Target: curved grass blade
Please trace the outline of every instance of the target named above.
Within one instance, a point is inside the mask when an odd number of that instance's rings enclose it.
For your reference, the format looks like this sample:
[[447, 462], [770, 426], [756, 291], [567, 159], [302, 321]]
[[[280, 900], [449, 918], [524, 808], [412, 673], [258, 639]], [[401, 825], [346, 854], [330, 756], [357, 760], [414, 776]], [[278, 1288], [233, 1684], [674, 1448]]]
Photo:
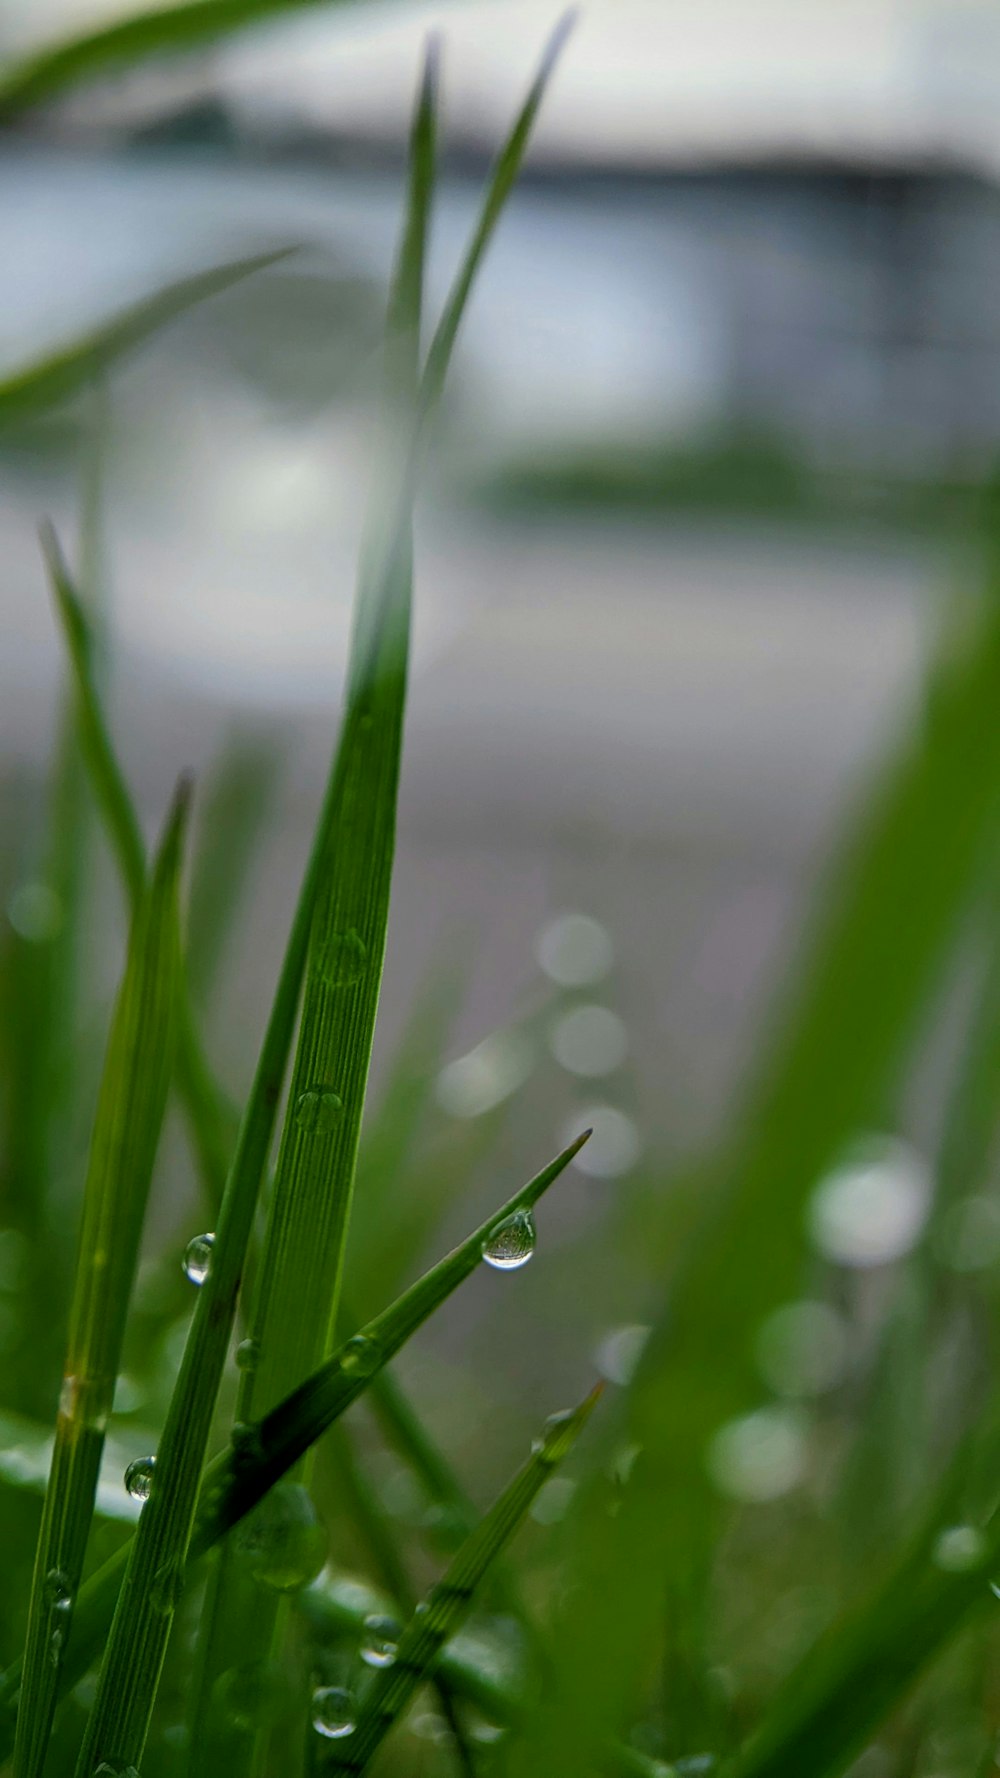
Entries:
[[126, 967], [111, 1026], [89, 1160], [65, 1370], [51, 1471], [40, 1529], [32, 1591], [14, 1769], [18, 1778], [35, 1778], [44, 1761], [64, 1647], [83, 1564], [107, 1422], [111, 1406], [148, 1195], [169, 1086], [174, 1036], [179, 952], [178, 879], [190, 787], [183, 783], [175, 800], [151, 879], [133, 922]]
[[[227, 1450], [207, 1466], [200, 1491], [197, 1515], [187, 1554], [190, 1565], [224, 1536], [299, 1460], [324, 1431], [340, 1417], [435, 1310], [482, 1264], [483, 1246], [497, 1227], [517, 1212], [533, 1209], [590, 1136], [586, 1130], [461, 1243], [348, 1341], [288, 1398], [274, 1409], [241, 1445], [239, 1458]], [[74, 1618], [74, 1633], [57, 1677], [59, 1696], [76, 1684], [100, 1654], [134, 1541], [103, 1566], [82, 1588]], [[0, 1760], [8, 1754], [22, 1677], [17, 1669], [10, 1669], [0, 1697]], [[164, 1490], [154, 1489], [139, 1524], [169, 1504]], [[206, 1303], [214, 1279], [218, 1291], [218, 1274], [212, 1270], [198, 1300]]]
[[[797, 970], [795, 1001], [783, 1035], [754, 1086], [702, 1227], [681, 1268], [631, 1387], [627, 1438], [645, 1453], [609, 1530], [597, 1483], [574, 1512], [580, 1606], [560, 1625], [554, 1653], [555, 1683], [520, 1752], [551, 1778], [576, 1778], [590, 1748], [620, 1721], [635, 1687], [641, 1649], [656, 1645], [680, 1598], [699, 1594], [718, 1510], [705, 1469], [709, 1444], [719, 1427], [760, 1401], [753, 1338], [767, 1313], [799, 1292], [806, 1252], [806, 1207], [815, 1183], [843, 1146], [879, 1116], [898, 1080], [961, 924], [993, 853], [1000, 800], [1000, 612], [984, 601], [965, 643], [940, 670], [932, 709], [897, 757], [840, 861], [813, 937], [814, 949]], [[617, 1627], [613, 1641], [605, 1634], [609, 1615]]]
[[248, 276], [285, 258], [296, 248], [289, 247], [236, 260], [175, 281], [119, 313], [59, 351], [0, 380], [0, 426], [16, 422], [73, 395], [107, 371], [109, 367], [187, 309], [223, 291]]
[[[146, 877], [145, 849], [139, 821], [124, 774], [117, 759], [97, 685], [96, 636], [51, 524], [44, 524], [39, 535], [74, 675], [77, 720], [81, 749], [122, 881], [126, 900], [133, 918], [142, 896]], [[236, 1113], [215, 1081], [201, 1047], [190, 1009], [186, 973], [182, 972], [178, 985], [179, 1003], [176, 1054], [177, 1085], [185, 1110], [205, 1195], [213, 1211], [221, 1197], [233, 1144]]]
[[328, 1771], [361, 1774], [420, 1686], [433, 1674], [444, 1643], [456, 1633], [475, 1604], [477, 1593], [492, 1563], [519, 1527], [536, 1495], [560, 1462], [569, 1454], [603, 1390], [599, 1384], [576, 1410], [552, 1416], [528, 1460], [461, 1547], [441, 1581], [433, 1587], [403, 1633], [392, 1665], [378, 1673], [363, 1700], [354, 1731], [333, 1748]]
[[13, 64], [0, 79], [0, 118], [12, 116], [28, 108], [53, 99], [88, 79], [128, 68], [160, 54], [185, 52], [222, 38], [272, 16], [319, 4], [345, 4], [348, 0], [179, 0], [178, 4], [153, 7], [37, 51]]

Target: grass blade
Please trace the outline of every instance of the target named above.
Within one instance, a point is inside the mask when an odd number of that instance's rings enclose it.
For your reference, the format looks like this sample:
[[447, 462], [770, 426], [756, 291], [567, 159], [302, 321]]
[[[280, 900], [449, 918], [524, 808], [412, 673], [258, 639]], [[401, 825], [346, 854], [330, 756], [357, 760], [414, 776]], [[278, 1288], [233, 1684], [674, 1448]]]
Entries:
[[[255, 1420], [316, 1367], [333, 1338], [386, 941], [408, 665], [411, 597], [412, 405], [419, 341], [424, 266], [436, 156], [437, 56], [432, 45], [425, 60], [411, 135], [409, 185], [401, 246], [387, 312], [385, 435], [388, 483], [377, 490], [367, 528], [348, 678], [348, 697], [336, 762], [336, 849], [316, 912], [298, 1042], [258, 1277], [247, 1326], [260, 1358], [241, 1378], [236, 1411], [241, 1422]], [[278, 1602], [224, 1554], [213, 1580], [204, 1621], [195, 1721], [191, 1736], [194, 1771], [242, 1762], [249, 1735], [236, 1725], [220, 1724], [209, 1699], [217, 1677], [240, 1659], [264, 1658], [277, 1629]]]
[[80, 1580], [106, 1426], [116, 1379], [149, 1188], [166, 1103], [172, 1058], [179, 962], [178, 880], [189, 791], [185, 784], [175, 801], [149, 886], [134, 920], [124, 977], [112, 1021], [90, 1155], [66, 1363], [52, 1466], [39, 1536], [24, 1665], [23, 1691], [14, 1766], [18, 1778], [35, 1778], [44, 1761], [68, 1623]]
[[[141, 900], [146, 877], [145, 849], [140, 824], [123, 771], [119, 764], [98, 690], [96, 637], [51, 524], [41, 527], [42, 547], [74, 677], [77, 723], [81, 749], [122, 882], [126, 900], [133, 919]], [[213, 1210], [220, 1200], [232, 1148], [235, 1112], [214, 1079], [203, 1053], [190, 1011], [186, 974], [181, 973], [178, 986], [179, 1004], [176, 1056], [176, 1077], [206, 1198]]]
[[[590, 1136], [588, 1130], [567, 1147], [465, 1240], [348, 1341], [288, 1398], [274, 1409], [254, 1431], [254, 1438], [242, 1441], [238, 1458], [231, 1450], [214, 1459], [203, 1477], [196, 1520], [188, 1551], [188, 1563], [193, 1563], [240, 1521], [371, 1384], [381, 1370], [446, 1299], [482, 1264], [483, 1246], [497, 1227], [519, 1212], [533, 1209]], [[103, 1566], [82, 1588], [74, 1619], [74, 1633], [57, 1678], [59, 1696], [78, 1682], [99, 1655], [134, 1541]], [[0, 1760], [9, 1752], [22, 1675], [11, 1668], [0, 1701]], [[167, 1491], [156, 1488], [143, 1511], [140, 1527], [165, 1497]], [[215, 1274], [213, 1270], [201, 1291], [199, 1306], [206, 1301]]]
[[16, 422], [73, 395], [107, 371], [109, 367], [187, 309], [219, 293], [257, 271], [276, 263], [296, 249], [286, 248], [241, 259], [172, 282], [150, 296], [139, 301], [59, 351], [0, 380], [0, 426]]
[[440, 1582], [433, 1587], [402, 1635], [393, 1665], [379, 1672], [364, 1698], [355, 1729], [334, 1747], [329, 1771], [361, 1774], [422, 1683], [433, 1673], [444, 1642], [454, 1635], [474, 1606], [479, 1589], [491, 1565], [519, 1527], [537, 1493], [571, 1450], [602, 1392], [600, 1384], [575, 1411], [550, 1417], [528, 1460], [462, 1546]]
[[347, 0], [182, 0], [177, 4], [153, 7], [42, 49], [14, 63], [0, 79], [0, 119], [55, 98], [89, 78], [110, 74], [164, 53], [180, 53], [220, 39], [264, 19], [318, 4], [344, 4]]
[[[1000, 693], [1000, 614], [992, 600], [983, 604], [965, 643], [941, 669], [933, 703], [919, 732], [906, 744], [843, 857], [815, 937], [812, 965], [796, 977], [796, 1004], [751, 1097], [708, 1215], [679, 1273], [632, 1387], [627, 1436], [644, 1454], [608, 1535], [597, 1485], [576, 1514], [582, 1601], [556, 1640], [556, 1683], [530, 1734], [531, 1755], [549, 1778], [575, 1778], [591, 1747], [618, 1723], [635, 1686], [641, 1648], [655, 1646], [667, 1605], [703, 1586], [701, 1562], [717, 1512], [705, 1467], [710, 1441], [721, 1425], [759, 1403], [761, 1390], [753, 1355], [754, 1334], [769, 1310], [797, 1295], [806, 1251], [805, 1209], [815, 1182], [842, 1146], [883, 1112], [952, 948], [958, 927], [990, 861], [1000, 800], [1000, 729], [993, 718]], [[618, 1628], [612, 1642], [605, 1633], [609, 1614]]]

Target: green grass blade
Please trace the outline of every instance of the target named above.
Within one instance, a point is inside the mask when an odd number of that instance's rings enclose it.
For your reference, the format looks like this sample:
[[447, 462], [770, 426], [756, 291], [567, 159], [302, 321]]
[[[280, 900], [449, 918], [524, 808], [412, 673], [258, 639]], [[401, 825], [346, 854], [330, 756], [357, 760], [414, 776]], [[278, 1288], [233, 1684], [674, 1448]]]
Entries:
[[526, 1463], [463, 1544], [441, 1580], [432, 1589], [401, 1636], [394, 1664], [378, 1673], [362, 1702], [354, 1732], [335, 1743], [328, 1769], [333, 1772], [362, 1773], [384, 1739], [405, 1710], [416, 1691], [434, 1671], [444, 1643], [455, 1634], [471, 1611], [491, 1564], [516, 1532], [536, 1495], [574, 1445], [602, 1391], [599, 1385], [574, 1412], [552, 1416]]
[[148, 1195], [168, 1091], [172, 1057], [179, 962], [178, 879], [189, 790], [184, 785], [174, 804], [150, 883], [134, 921], [124, 977], [112, 1021], [90, 1155], [64, 1378], [53, 1459], [36, 1556], [14, 1769], [18, 1778], [35, 1778], [44, 1761], [66, 1635], [81, 1575], [107, 1421], [111, 1406]]
[[[1000, 801], [1000, 617], [991, 601], [940, 674], [932, 709], [893, 765], [839, 865], [817, 932], [811, 963], [797, 973], [795, 1002], [782, 1037], [752, 1092], [707, 1218], [681, 1267], [632, 1387], [627, 1437], [644, 1451], [608, 1536], [597, 1485], [576, 1514], [581, 1605], [558, 1631], [554, 1687], [530, 1734], [531, 1757], [552, 1778], [576, 1778], [587, 1752], [618, 1724], [635, 1687], [641, 1649], [650, 1647], [684, 1595], [704, 1588], [703, 1560], [718, 1513], [705, 1465], [711, 1438], [723, 1424], [761, 1402], [754, 1355], [755, 1333], [770, 1310], [801, 1292], [807, 1238], [805, 1212], [812, 1186], [843, 1145], [880, 1116], [898, 1080], [965, 913], [990, 862]], [[612, 1641], [605, 1635], [609, 1613], [618, 1628]]]
[[[499, 1225], [518, 1212], [533, 1209], [587, 1140], [589, 1132], [583, 1133], [388, 1308], [347, 1341], [285, 1401], [279, 1404], [241, 1445], [238, 1457], [227, 1451], [214, 1460], [203, 1477], [195, 1526], [188, 1549], [189, 1564], [207, 1552], [296, 1464], [315, 1441], [351, 1406], [383, 1368], [433, 1313], [482, 1263], [483, 1245]], [[81, 1589], [68, 1651], [57, 1677], [60, 1696], [88, 1671], [101, 1650], [134, 1541], [103, 1566]], [[23, 1673], [10, 1669], [0, 1700], [0, 1760], [9, 1750]], [[199, 1312], [213, 1284], [218, 1294], [219, 1270], [218, 1256], [199, 1298]], [[154, 1490], [140, 1521], [140, 1525], [166, 1496], [163, 1488]]]
[[0, 78], [0, 119], [55, 98], [88, 79], [117, 72], [164, 53], [181, 53], [220, 39], [270, 17], [318, 4], [344, 4], [347, 0], [182, 0], [177, 4], [154, 7], [46, 47], [14, 63]]
[[425, 416], [430, 414], [440, 400], [455, 344], [471, 291], [501, 216], [515, 185], [542, 101], [577, 15], [571, 10], [558, 23], [541, 58], [538, 71], [520, 111], [494, 165], [476, 227], [449, 294], [442, 316], [432, 340], [420, 386], [420, 409]]
[[[425, 254], [435, 173], [438, 58], [432, 44], [425, 60], [411, 134], [407, 199], [402, 238], [387, 311], [383, 441], [387, 481], [376, 490], [367, 526], [349, 668], [347, 705], [337, 755], [336, 847], [316, 912], [296, 1054], [260, 1265], [247, 1326], [260, 1358], [241, 1378], [236, 1413], [242, 1422], [255, 1420], [315, 1368], [333, 1338], [387, 934], [404, 710], [407, 689], [411, 600], [412, 408], [419, 340]], [[216, 1679], [238, 1659], [264, 1658], [277, 1631], [278, 1602], [224, 1552], [211, 1586], [204, 1621], [191, 1743], [193, 1771], [244, 1761], [249, 1751], [250, 1734], [219, 1722], [210, 1700]]]
[[233, 261], [175, 281], [130, 307], [57, 352], [0, 380], [0, 426], [16, 422], [75, 394], [170, 321], [198, 303], [220, 293], [246, 277], [285, 258], [294, 248], [286, 248]]
[[[123, 772], [117, 758], [98, 689], [96, 637], [51, 524], [41, 530], [42, 547], [74, 677], [77, 721], [81, 749], [133, 919], [140, 902], [146, 877], [145, 849], [138, 816]], [[235, 1113], [215, 1081], [202, 1049], [190, 1010], [186, 974], [179, 979], [179, 1006], [176, 1057], [176, 1077], [206, 1198], [213, 1210], [220, 1200], [233, 1144]]]

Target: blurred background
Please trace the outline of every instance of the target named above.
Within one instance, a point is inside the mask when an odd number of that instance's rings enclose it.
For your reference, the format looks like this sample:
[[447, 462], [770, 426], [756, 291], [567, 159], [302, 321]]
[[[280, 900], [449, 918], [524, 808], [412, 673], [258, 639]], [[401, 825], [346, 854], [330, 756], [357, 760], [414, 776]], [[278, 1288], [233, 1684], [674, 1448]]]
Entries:
[[[719, 1134], [839, 823], [920, 695], [924, 665], [953, 591], [976, 569], [977, 492], [1000, 444], [1000, 13], [984, 0], [587, 0], [542, 116], [529, 164], [475, 295], [423, 503], [418, 550], [416, 646], [374, 1097], [389, 1091], [404, 1041], [410, 1080], [428, 1078], [412, 1172], [458, 1230], [583, 1120], [597, 1133], [545, 1222], [552, 1259], [517, 1283], [529, 1325], [546, 1333], [543, 1372], [528, 1341], [494, 1361], [511, 1319], [502, 1281], [449, 1308], [423, 1344], [422, 1390], [442, 1435], [492, 1475], [491, 1446], [599, 1365], [625, 1375], [656, 1275], [628, 1209]], [[420, 45], [431, 27], [444, 34], [447, 135], [430, 286], [435, 307], [453, 270], [487, 165], [558, 9], [539, 0], [357, 3], [260, 26], [214, 48], [99, 82], [6, 128], [0, 141], [0, 367], [12, 372], [167, 281], [229, 257], [297, 243], [296, 255], [180, 318], [113, 376], [109, 390], [0, 432], [0, 551], [5, 644], [0, 662], [0, 748], [8, 922], [25, 945], [46, 942], [46, 908], [33, 893], [63, 660], [35, 537], [46, 513], [72, 544], [100, 468], [99, 570], [116, 737], [151, 833], [179, 770], [196, 770], [203, 844], [243, 869], [239, 915], [204, 982], [209, 1050], [235, 1093], [251, 1070], [337, 722], [369, 450], [383, 298], [399, 212], [404, 144]], [[827, 1251], [850, 1268], [899, 1257], [919, 1234], [927, 1181], [908, 1149], [868, 1237]], [[123, 921], [116, 888], [95, 842], [89, 980], [94, 1031], [118, 971]], [[114, 13], [86, 0], [0, 7], [4, 56]], [[159, 1233], [190, 1226], [191, 1166], [174, 1132]], [[613, 1256], [598, 1236], [613, 1213], [620, 1233]]]

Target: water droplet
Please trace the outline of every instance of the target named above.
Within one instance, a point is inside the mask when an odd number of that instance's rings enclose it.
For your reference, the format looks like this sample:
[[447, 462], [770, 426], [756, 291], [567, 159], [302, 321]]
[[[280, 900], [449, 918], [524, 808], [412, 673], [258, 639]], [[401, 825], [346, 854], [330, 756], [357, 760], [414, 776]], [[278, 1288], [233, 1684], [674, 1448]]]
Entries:
[[59, 1668], [66, 1637], [65, 1625], [57, 1623], [49, 1635], [49, 1663], [55, 1668]]
[[62, 1568], [54, 1568], [48, 1571], [43, 1584], [43, 1600], [50, 1611], [68, 1613], [72, 1604], [72, 1586], [68, 1574]]
[[318, 970], [325, 984], [332, 989], [350, 986], [360, 980], [367, 968], [368, 959], [366, 946], [355, 929], [330, 934], [321, 947], [318, 962]]
[[182, 1263], [183, 1270], [189, 1281], [197, 1286], [201, 1286], [208, 1277], [215, 1237], [213, 1233], [209, 1232], [194, 1237], [188, 1244], [185, 1250]]
[[256, 1339], [246, 1338], [240, 1341], [236, 1349], [235, 1356], [237, 1367], [244, 1371], [252, 1371], [256, 1369], [260, 1355], [260, 1344]]
[[177, 1561], [169, 1561], [158, 1568], [155, 1573], [150, 1588], [149, 1600], [153, 1610], [163, 1617], [172, 1615], [178, 1606], [183, 1588], [183, 1568]]
[[567, 912], [549, 921], [540, 931], [536, 944], [536, 956], [543, 971], [562, 987], [579, 987], [597, 981], [607, 974], [613, 961], [614, 949], [609, 933], [601, 923], [592, 917], [578, 912]]
[[325, 1134], [334, 1127], [343, 1110], [342, 1101], [336, 1093], [326, 1088], [312, 1088], [300, 1095], [295, 1105], [295, 1120], [300, 1129], [307, 1134]]
[[595, 1354], [595, 1361], [599, 1373], [610, 1382], [623, 1386], [631, 1381], [651, 1332], [650, 1326], [643, 1324], [631, 1324], [611, 1330], [601, 1341]]
[[619, 1016], [609, 1009], [596, 1004], [575, 1006], [561, 1014], [553, 1024], [549, 1036], [550, 1048], [555, 1059], [566, 1071], [585, 1078], [598, 1078], [612, 1073], [621, 1066], [627, 1054], [628, 1040], [625, 1025]]
[[126, 1490], [133, 1499], [142, 1502], [148, 1500], [151, 1491], [156, 1461], [154, 1456], [147, 1456], [135, 1460], [129, 1464], [125, 1472], [124, 1479]]
[[531, 1449], [533, 1454], [553, 1464], [563, 1456], [562, 1435], [575, 1418], [574, 1410], [561, 1410], [549, 1416], [544, 1423], [542, 1435], [532, 1441]]
[[813, 1196], [809, 1211], [809, 1227], [814, 1243], [827, 1258], [840, 1265], [861, 1269], [890, 1263], [909, 1253], [924, 1227], [931, 1199], [931, 1180], [925, 1161], [911, 1148], [896, 1139], [869, 1140], [822, 1181]]
[[536, 1232], [532, 1213], [528, 1208], [516, 1212], [497, 1225], [483, 1242], [482, 1253], [484, 1260], [494, 1268], [504, 1270], [516, 1269], [527, 1263], [531, 1258], [536, 1246]]
[[709, 1474], [720, 1492], [744, 1502], [759, 1503], [777, 1499], [798, 1485], [805, 1473], [807, 1454], [805, 1428], [801, 1416], [794, 1409], [774, 1407], [761, 1410], [723, 1425], [711, 1441], [708, 1453]]
[[138, 1769], [132, 1765], [125, 1765], [118, 1762], [102, 1761], [100, 1765], [93, 1770], [92, 1778], [141, 1778]]
[[562, 1520], [568, 1511], [577, 1487], [571, 1479], [556, 1476], [547, 1481], [537, 1496], [530, 1510], [530, 1515], [537, 1523], [547, 1526], [555, 1524]]
[[975, 1568], [986, 1554], [986, 1541], [981, 1531], [972, 1525], [951, 1526], [942, 1531], [935, 1542], [932, 1557], [935, 1566], [946, 1572], [961, 1573]]
[[399, 1623], [390, 1616], [372, 1614], [363, 1621], [360, 1649], [361, 1658], [369, 1667], [382, 1668], [391, 1666], [395, 1660], [402, 1630]]
[[237, 1467], [243, 1466], [259, 1461], [263, 1456], [263, 1444], [258, 1423], [237, 1421], [232, 1427], [230, 1439], [234, 1462]]
[[257, 1729], [271, 1725], [278, 1720], [290, 1701], [290, 1688], [287, 1678], [276, 1665], [265, 1660], [224, 1671], [213, 1686], [213, 1699], [223, 1714], [240, 1729]]
[[327, 1536], [308, 1491], [301, 1484], [285, 1482], [276, 1485], [241, 1523], [236, 1532], [236, 1546], [246, 1560], [255, 1579], [279, 1592], [292, 1592], [309, 1585], [320, 1572], [326, 1559]]
[[21, 885], [13, 892], [7, 905], [7, 915], [11, 926], [25, 942], [35, 944], [51, 943], [62, 929], [64, 915], [62, 902], [57, 892], [43, 882], [30, 882]]
[[351, 1693], [344, 1688], [333, 1686], [325, 1686], [314, 1690], [312, 1701], [312, 1717], [313, 1727], [321, 1736], [331, 1739], [345, 1738], [353, 1733], [356, 1725], [355, 1701]]
[[499, 1106], [519, 1088], [531, 1073], [535, 1055], [534, 1045], [526, 1032], [514, 1029], [493, 1033], [470, 1051], [446, 1065], [439, 1074], [436, 1085], [436, 1095], [439, 1105], [448, 1115], [461, 1119], [474, 1119]]
[[340, 1362], [341, 1369], [350, 1376], [365, 1377], [372, 1375], [379, 1365], [381, 1358], [381, 1350], [376, 1341], [364, 1335], [359, 1334], [352, 1337], [345, 1345], [341, 1353]]

